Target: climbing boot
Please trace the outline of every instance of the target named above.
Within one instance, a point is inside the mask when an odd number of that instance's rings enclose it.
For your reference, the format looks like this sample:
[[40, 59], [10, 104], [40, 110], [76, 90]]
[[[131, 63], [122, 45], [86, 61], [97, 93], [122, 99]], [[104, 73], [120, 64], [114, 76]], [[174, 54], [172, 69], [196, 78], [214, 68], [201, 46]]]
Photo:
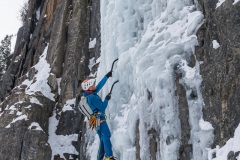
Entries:
[[116, 160], [116, 158], [112, 156], [110, 157], [104, 159], [106, 160]]

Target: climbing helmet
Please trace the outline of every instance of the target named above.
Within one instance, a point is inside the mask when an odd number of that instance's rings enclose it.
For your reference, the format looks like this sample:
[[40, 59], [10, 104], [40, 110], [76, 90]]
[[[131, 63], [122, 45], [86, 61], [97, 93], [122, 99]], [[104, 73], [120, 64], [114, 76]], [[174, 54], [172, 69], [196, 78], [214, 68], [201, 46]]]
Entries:
[[88, 91], [89, 87], [93, 86], [95, 82], [95, 79], [90, 79], [88, 80], [84, 80], [81, 84], [82, 89], [86, 91], [87, 89]]

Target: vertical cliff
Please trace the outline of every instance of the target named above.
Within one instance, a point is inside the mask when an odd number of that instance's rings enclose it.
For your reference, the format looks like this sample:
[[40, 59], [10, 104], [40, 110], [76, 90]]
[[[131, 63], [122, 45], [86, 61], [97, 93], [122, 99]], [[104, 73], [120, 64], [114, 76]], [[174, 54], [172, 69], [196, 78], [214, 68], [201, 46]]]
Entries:
[[225, 150], [221, 156], [219, 148], [225, 146], [227, 141], [233, 137], [240, 121], [239, 113], [240, 97], [240, 0], [213, 0], [209, 1], [203, 0], [81, 0], [29, 0], [29, 6], [26, 20], [18, 32], [17, 41], [10, 65], [1, 80], [0, 87], [0, 143], [0, 160], [8, 160], [56, 160], [73, 159], [77, 160], [96, 159], [98, 139], [94, 132], [88, 131], [84, 117], [75, 110], [75, 98], [80, 92], [80, 82], [87, 77], [97, 77], [97, 81], [110, 69], [112, 60], [120, 58], [114, 68], [113, 76], [104, 87], [100, 94], [101, 98], [108, 93], [113, 81], [118, 79], [119, 83], [115, 86], [113, 94], [106, 113], [112, 137], [114, 155], [121, 160], [191, 160], [210, 160], [237, 159], [240, 149]]
[[[201, 74], [203, 78], [202, 91], [205, 104], [203, 110], [204, 119], [208, 121], [213, 125], [215, 134], [213, 148], [217, 145], [221, 147], [226, 144], [227, 140], [233, 137], [235, 130], [238, 126], [240, 121], [240, 117], [238, 116], [240, 104], [240, 68], [239, 64], [240, 60], [240, 3], [230, 0], [222, 1], [223, 3], [216, 1], [202, 1], [200, 0], [199, 3], [205, 16], [205, 22], [198, 32], [199, 47], [197, 47], [196, 51], [198, 59], [204, 63], [201, 66]], [[215, 152], [213, 154], [213, 158], [217, 156]]]
[[[60, 157], [59, 152], [67, 159], [76, 158], [84, 159], [84, 136], [83, 117], [72, 109], [64, 109], [68, 103], [73, 108], [73, 102], [70, 104], [65, 101], [70, 99], [74, 99], [80, 90], [79, 82], [85, 78], [85, 76], [90, 74], [89, 61], [92, 57], [94, 62], [100, 55], [100, 8], [99, 1], [83, 0], [70, 0], [66, 1], [60, 0], [35, 0], [28, 2], [29, 6], [27, 14], [27, 19], [23, 26], [19, 29], [17, 41], [11, 64], [2, 79], [1, 88], [1, 107], [2, 111], [0, 121], [1, 126], [0, 131], [1, 136], [0, 159], [48, 159]], [[51, 149], [49, 138], [51, 134], [64, 136], [71, 135], [75, 137], [69, 142], [65, 141], [68, 145], [72, 145], [76, 148], [68, 152], [61, 150], [55, 151]], [[56, 129], [49, 133], [53, 128], [49, 128], [49, 117], [56, 115], [59, 122]], [[89, 49], [89, 41], [96, 40], [95, 45]], [[79, 149], [82, 144], [81, 151]]]

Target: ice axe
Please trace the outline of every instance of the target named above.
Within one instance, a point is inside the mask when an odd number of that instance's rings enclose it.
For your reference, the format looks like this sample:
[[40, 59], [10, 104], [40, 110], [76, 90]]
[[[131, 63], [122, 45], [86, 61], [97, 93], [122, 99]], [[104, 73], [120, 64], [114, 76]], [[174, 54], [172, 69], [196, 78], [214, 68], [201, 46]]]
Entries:
[[119, 82], [119, 80], [118, 80], [116, 81], [112, 84], [112, 85], [111, 89], [108, 95], [111, 95], [112, 93], [113, 88], [115, 84]]
[[118, 58], [114, 60], [112, 64], [111, 71], [109, 72], [112, 72], [115, 62], [118, 61]]
[[[115, 84], [119, 82], [119, 80], [116, 81], [112, 84], [111, 89], [108, 95], [111, 95], [112, 93], [113, 88]], [[111, 71], [109, 72], [112, 72], [115, 62], [118, 61], [118, 58], [114, 60], [112, 64]]]
[[[116, 81], [112, 84], [110, 92], [107, 94], [106, 99], [110, 100], [111, 98], [112, 91], [115, 84], [119, 82], [118, 80]], [[118, 57], [117, 59], [115, 59], [112, 63], [111, 69], [107, 74], [106, 76], [108, 77], [112, 76], [113, 68], [116, 61], [118, 61]]]
[[114, 85], [120, 81], [117, 81], [119, 80], [115, 81], [112, 85], [110, 92], [107, 94], [106, 99], [109, 100], [111, 99], [111, 96]]

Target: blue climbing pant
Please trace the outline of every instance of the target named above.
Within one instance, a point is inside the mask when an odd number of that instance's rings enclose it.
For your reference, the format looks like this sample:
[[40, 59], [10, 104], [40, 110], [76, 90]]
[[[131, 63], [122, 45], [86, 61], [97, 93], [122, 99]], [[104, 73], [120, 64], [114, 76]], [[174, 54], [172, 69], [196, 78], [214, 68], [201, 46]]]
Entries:
[[97, 160], [103, 160], [105, 154], [105, 157], [109, 157], [113, 155], [112, 150], [112, 145], [110, 140], [111, 134], [108, 126], [106, 121], [102, 122], [98, 128], [97, 133], [100, 139], [100, 142], [99, 147]]

